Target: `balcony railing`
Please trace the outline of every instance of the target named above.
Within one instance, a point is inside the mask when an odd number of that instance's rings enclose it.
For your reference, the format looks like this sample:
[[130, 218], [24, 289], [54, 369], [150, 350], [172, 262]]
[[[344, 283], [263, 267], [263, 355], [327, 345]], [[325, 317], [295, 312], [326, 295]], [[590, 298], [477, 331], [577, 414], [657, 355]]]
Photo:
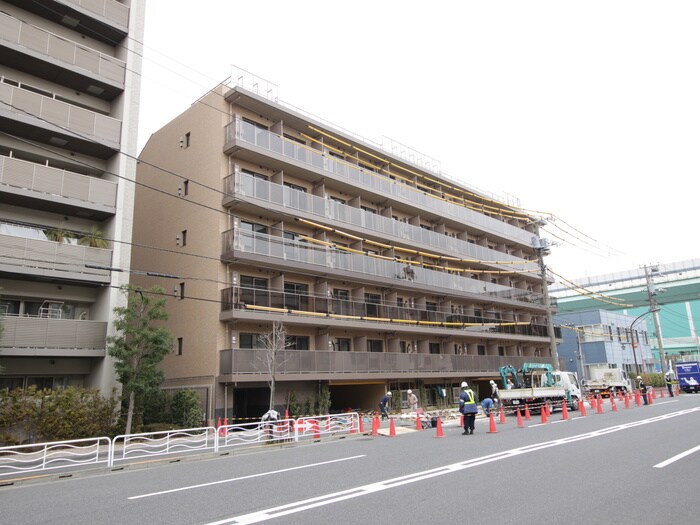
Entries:
[[[234, 175], [227, 177], [224, 181], [224, 190], [227, 195], [237, 197], [252, 197], [261, 201], [301, 211], [320, 218], [331, 219], [347, 224], [352, 228], [359, 228], [377, 233], [384, 237], [391, 236], [410, 243], [421, 243], [427, 246], [444, 250], [457, 257], [474, 259], [482, 261], [504, 261], [521, 263], [513, 266], [508, 264], [507, 270], [530, 271], [537, 270], [537, 264], [528, 262], [520, 258], [439, 233], [350, 206], [325, 198], [302, 192], [236, 171]], [[494, 267], [505, 269], [506, 265], [493, 264]]]
[[107, 322], [82, 320], [56, 319], [35, 317], [13, 316], [8, 315], [1, 318], [4, 330], [0, 338], [0, 348], [13, 351], [14, 356], [17, 352], [30, 354], [38, 350], [106, 350]]
[[124, 27], [128, 27], [129, 7], [116, 0], [70, 0], [66, 3], [72, 3], [78, 5], [85, 10], [91, 13], [95, 14], [108, 20], [112, 23]]
[[[370, 376], [385, 376], [389, 374], [410, 374], [417, 377], [433, 374], [455, 375], [470, 372], [497, 372], [498, 368], [509, 364], [519, 368], [526, 362], [534, 361], [555, 364], [553, 358], [513, 356], [486, 356], [443, 354], [416, 354], [364, 352], [312, 351], [286, 350], [278, 353], [276, 369], [278, 379], [283, 379], [285, 374], [303, 374], [339, 377], [350, 374], [364, 374]], [[219, 375], [247, 375], [264, 377], [268, 374], [263, 362], [266, 353], [264, 349], [228, 349], [220, 351]]]
[[71, 172], [64, 170], [0, 155], [0, 184], [28, 190], [36, 193], [38, 198], [51, 198], [56, 196], [68, 199], [74, 199], [86, 202], [86, 208], [94, 205], [110, 209], [113, 214], [116, 210], [117, 183]]
[[93, 49], [68, 40], [64, 37], [56, 35], [45, 30], [20, 20], [6, 13], [0, 13], [1, 38], [12, 43], [45, 55], [52, 60], [58, 60], [70, 65], [83, 69], [95, 75], [99, 75], [112, 82], [123, 85], [125, 81], [126, 64], [122, 61]]
[[89, 268], [85, 265], [105, 267], [111, 266], [112, 253], [110, 249], [98, 248], [4, 234], [0, 234], [0, 269], [7, 272], [48, 276], [56, 278], [75, 279], [90, 282], [108, 283], [111, 279], [109, 270]]
[[121, 121], [117, 119], [64, 102], [20, 88], [0, 82], [0, 100], [6, 104], [0, 104], [0, 108], [16, 114], [23, 120], [34, 118], [38, 119], [37, 125], [41, 127], [52, 125], [60, 127], [62, 133], [73, 133], [82, 140], [94, 140], [114, 149], [119, 149], [121, 129]]
[[445, 215], [476, 228], [531, 247], [533, 233], [481, 213], [432, 196], [418, 189], [372, 172], [366, 171], [313, 150], [241, 120], [237, 119], [225, 127], [225, 141], [230, 144], [235, 139], [261, 148], [316, 169], [328, 172], [361, 188], [368, 188], [387, 197], [406, 201], [441, 215]]
[[358, 278], [369, 275], [383, 279], [388, 285], [408, 280], [414, 283], [442, 290], [446, 293], [462, 292], [538, 304], [543, 304], [543, 295], [451, 274], [414, 266], [412, 276], [408, 278], [405, 264], [393, 261], [341, 251], [332, 247], [318, 246], [264, 234], [255, 233], [235, 228], [223, 233], [223, 253], [239, 258], [245, 258], [246, 254], [252, 254], [282, 261], [300, 263], [317, 267], [320, 273], [343, 271], [357, 274]]
[[[285, 292], [237, 286], [221, 290], [221, 311], [246, 311], [289, 315], [299, 317], [312, 317], [320, 323], [319, 313], [329, 319], [337, 319], [359, 321], [376, 324], [390, 324], [394, 330], [398, 326], [421, 326], [427, 329], [443, 330], [448, 329], [540, 337], [548, 337], [547, 326], [528, 323], [520, 323], [499, 319], [489, 312], [483, 312], [481, 316], [412, 307], [404, 304], [383, 304]], [[555, 336], [561, 337], [560, 327], [555, 327]]]

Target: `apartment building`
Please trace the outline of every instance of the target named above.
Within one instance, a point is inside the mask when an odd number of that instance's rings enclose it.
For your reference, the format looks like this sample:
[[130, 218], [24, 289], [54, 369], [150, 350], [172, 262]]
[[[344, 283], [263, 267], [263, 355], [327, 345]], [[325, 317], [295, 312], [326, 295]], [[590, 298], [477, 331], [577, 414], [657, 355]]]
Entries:
[[[144, 9], [143, 0], [0, 0], [0, 320], [5, 328], [0, 341], [1, 388], [27, 387], [56, 388], [71, 385], [98, 388], [108, 396], [117, 385], [111, 360], [106, 354], [106, 338], [111, 332], [112, 308], [125, 302], [117, 288], [128, 281], [132, 217]], [[126, 272], [112, 272], [109, 268], [120, 268]]]
[[[478, 385], [497, 375], [499, 366], [534, 361], [554, 363], [547, 326], [547, 309], [535, 246], [539, 246], [537, 224], [524, 213], [368, 141], [253, 90], [232, 83], [217, 86], [150, 138], [138, 160], [132, 264], [134, 282], [146, 287], [157, 284], [168, 290], [169, 327], [177, 343], [165, 362], [166, 388], [192, 388], [201, 391], [208, 417], [257, 417], [267, 410], [270, 374], [261, 337], [270, 332], [274, 322], [282, 322], [287, 332], [286, 346], [275, 358], [276, 405], [283, 409], [292, 395], [300, 403], [330, 391], [331, 410], [374, 408], [383, 391], [393, 390], [399, 400], [407, 388], [419, 389], [425, 403], [446, 403], [464, 378]], [[147, 272], [164, 274], [159, 277], [144, 276]]]

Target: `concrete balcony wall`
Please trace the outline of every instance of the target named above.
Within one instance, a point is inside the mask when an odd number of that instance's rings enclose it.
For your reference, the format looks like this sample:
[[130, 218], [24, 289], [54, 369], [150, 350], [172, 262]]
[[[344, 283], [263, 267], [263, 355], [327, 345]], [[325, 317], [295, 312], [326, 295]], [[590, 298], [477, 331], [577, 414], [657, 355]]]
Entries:
[[31, 197], [65, 204], [69, 206], [78, 206], [110, 214], [116, 213], [117, 183], [60, 169], [4, 156], [0, 156], [0, 192], [4, 191]]
[[104, 355], [106, 347], [107, 322], [98, 321], [11, 316], [2, 317], [4, 331], [0, 339], [0, 348], [4, 357], [17, 356], [48, 355], [65, 356], [76, 356], [85, 355], [85, 351], [90, 351], [91, 356]]

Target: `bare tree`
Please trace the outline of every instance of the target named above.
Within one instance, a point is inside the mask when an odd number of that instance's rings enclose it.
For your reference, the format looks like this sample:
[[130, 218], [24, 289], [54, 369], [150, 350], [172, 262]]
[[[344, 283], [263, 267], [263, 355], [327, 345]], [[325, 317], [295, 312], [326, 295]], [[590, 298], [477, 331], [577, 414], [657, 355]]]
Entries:
[[282, 352], [290, 346], [287, 336], [286, 327], [280, 322], [273, 322], [272, 330], [265, 334], [259, 336], [259, 340], [262, 344], [265, 351], [259, 353], [258, 358], [261, 362], [267, 375], [267, 380], [270, 391], [269, 410], [273, 409], [274, 405], [276, 382], [276, 375], [278, 367], [286, 362], [288, 358], [282, 360]]

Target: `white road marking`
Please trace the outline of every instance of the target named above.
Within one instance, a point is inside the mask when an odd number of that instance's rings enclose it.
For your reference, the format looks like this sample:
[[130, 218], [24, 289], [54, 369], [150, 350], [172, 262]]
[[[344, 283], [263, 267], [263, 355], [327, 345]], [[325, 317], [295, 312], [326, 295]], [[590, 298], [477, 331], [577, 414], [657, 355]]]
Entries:
[[700, 445], [670, 458], [658, 464], [654, 465], [654, 468], [663, 468], [670, 464], [687, 456], [699, 450], [700, 450]]
[[324, 465], [366, 457], [366, 455], [353, 456], [321, 462], [272, 471], [264, 472], [250, 475], [194, 485], [145, 494], [129, 497], [127, 499], [132, 500], [161, 495], [210, 486], [270, 475], [309, 468]]
[[650, 423], [658, 422], [666, 419], [700, 411], [699, 407], [629, 423], [557, 440], [530, 445], [493, 454], [469, 460], [370, 484], [291, 503], [210, 523], [207, 525], [244, 525], [253, 524], [358, 497], [447, 474], [520, 455], [552, 447], [592, 438]]

